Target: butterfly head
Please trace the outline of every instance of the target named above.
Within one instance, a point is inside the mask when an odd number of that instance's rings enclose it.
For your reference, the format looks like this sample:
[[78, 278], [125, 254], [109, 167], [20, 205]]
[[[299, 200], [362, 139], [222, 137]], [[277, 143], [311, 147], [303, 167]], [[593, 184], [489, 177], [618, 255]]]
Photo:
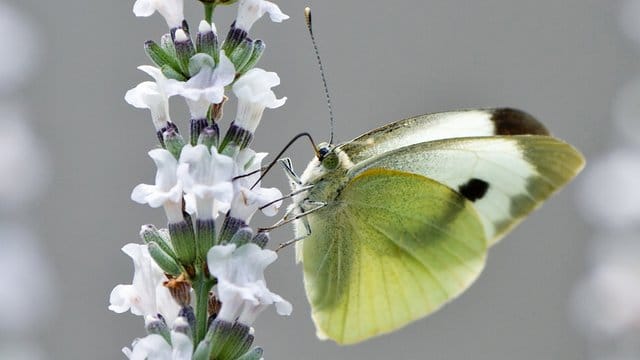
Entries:
[[319, 161], [325, 169], [329, 170], [333, 170], [337, 168], [340, 163], [340, 159], [335, 146], [331, 144], [327, 143], [321, 143], [318, 147], [317, 152]]

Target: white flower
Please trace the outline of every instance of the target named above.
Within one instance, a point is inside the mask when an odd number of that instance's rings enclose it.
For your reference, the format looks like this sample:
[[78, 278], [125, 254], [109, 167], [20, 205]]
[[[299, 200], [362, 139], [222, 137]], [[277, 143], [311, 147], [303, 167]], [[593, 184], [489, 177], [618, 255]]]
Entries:
[[[261, 172], [257, 172], [250, 176], [239, 178], [234, 181], [235, 192], [234, 193], [234, 198], [231, 204], [230, 215], [235, 218], [243, 220], [248, 223], [256, 210], [278, 199], [282, 198], [282, 193], [276, 188], [263, 188], [256, 182], [261, 176]], [[248, 148], [244, 148], [238, 155], [236, 159], [236, 176], [250, 173], [260, 169], [262, 160], [267, 156], [267, 153], [258, 153]], [[278, 201], [266, 207], [262, 211], [268, 216], [273, 216], [277, 214], [278, 210], [283, 201]], [[254, 189], [250, 188], [255, 184]]]
[[180, 158], [180, 164], [178, 168], [178, 175], [184, 185], [185, 192], [195, 196], [196, 208], [198, 218], [203, 219], [209, 219], [214, 217], [214, 207], [218, 208], [223, 207], [230, 203], [233, 195], [233, 189], [232, 180], [234, 169], [234, 165], [233, 160], [229, 157], [224, 155], [218, 154], [217, 149], [213, 146], [210, 151], [205, 145], [195, 145], [197, 146], [186, 145], [182, 150]]
[[232, 62], [221, 52], [219, 62], [216, 67], [213, 58], [206, 54], [196, 54], [191, 60], [191, 64], [200, 70], [186, 82], [180, 82], [172, 91], [184, 97], [187, 101], [192, 118], [196, 119], [205, 118], [210, 105], [222, 102], [226, 86], [232, 83], [235, 78], [235, 68]]
[[207, 260], [211, 274], [217, 278], [217, 291], [218, 297], [223, 304], [217, 318], [227, 321], [237, 320], [246, 325], [252, 325], [259, 313], [271, 304], [275, 304], [278, 315], [290, 315], [292, 311], [291, 304], [278, 295], [270, 291], [266, 286], [264, 275], [265, 268], [277, 259], [277, 254], [273, 251], [261, 248], [255, 244], [250, 243], [244, 245], [237, 249], [235, 244], [223, 245], [218, 245], [209, 250]]
[[253, 68], [246, 73], [235, 82], [233, 86], [233, 90], [238, 99], [238, 108], [236, 117], [234, 124], [252, 133], [255, 131], [261, 119], [263, 112], [266, 107], [274, 109], [281, 106], [285, 103], [286, 97], [277, 99], [271, 88], [280, 84], [280, 79], [275, 72], [268, 72], [259, 68]]
[[[156, 334], [152, 334], [137, 340], [132, 344], [132, 349], [124, 348], [123, 353], [131, 360], [191, 360], [193, 351], [193, 344], [189, 336], [181, 332], [171, 330], [171, 345], [161, 336]], [[176, 323], [183, 323], [189, 326], [184, 318], [178, 317]]]
[[150, 16], [157, 11], [164, 17], [169, 27], [172, 28], [180, 27], [184, 19], [183, 8], [183, 0], [137, 0], [134, 5], [133, 10], [134, 14], [139, 17], [146, 17]]
[[249, 32], [250, 29], [255, 22], [266, 13], [268, 13], [270, 18], [273, 22], [281, 22], [289, 18], [289, 16], [283, 13], [277, 5], [271, 2], [263, 0], [240, 0], [237, 15], [235, 22], [235, 27], [243, 30]]
[[134, 265], [134, 277], [131, 285], [118, 285], [111, 291], [109, 309], [117, 313], [122, 313], [128, 310], [135, 315], [141, 315], [141, 316], [161, 314], [166, 320], [168, 325], [171, 326], [178, 314], [180, 308], [176, 301], [172, 298], [170, 292], [162, 285], [166, 278], [163, 272], [151, 257], [149, 253], [146, 245], [131, 243], [124, 246], [121, 250], [126, 254], [132, 258]]
[[175, 87], [178, 82], [172, 79], [167, 79], [161, 71], [161, 70], [152, 66], [145, 65], [137, 67], [155, 79], [155, 82], [147, 81], [138, 84], [135, 88], [131, 89], [126, 93], [125, 98], [126, 102], [137, 108], [149, 109], [151, 114], [155, 129], [157, 131], [164, 127], [166, 123], [171, 121], [169, 113], [169, 104], [168, 100], [171, 95], [176, 95], [167, 92]]
[[182, 209], [182, 183], [177, 176], [177, 171], [178, 163], [174, 156], [168, 151], [164, 149], [154, 149], [148, 153], [155, 163], [157, 167], [155, 185], [139, 184], [133, 190], [131, 196], [132, 200], [141, 204], [147, 204], [154, 208], [163, 206], [170, 223], [176, 223], [183, 220]]

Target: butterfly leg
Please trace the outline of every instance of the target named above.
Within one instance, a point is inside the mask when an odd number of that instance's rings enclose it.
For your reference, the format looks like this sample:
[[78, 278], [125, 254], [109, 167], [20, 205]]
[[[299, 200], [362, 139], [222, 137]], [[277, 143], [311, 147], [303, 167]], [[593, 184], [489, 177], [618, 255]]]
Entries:
[[305, 204], [309, 204], [315, 206], [303, 212], [296, 213], [294, 217], [288, 218], [293, 213], [293, 209], [288, 211], [287, 212], [284, 217], [275, 224], [271, 226], [265, 228], [261, 228], [257, 231], [269, 231], [302, 218], [322, 208], [328, 204], [321, 202], [309, 201], [305, 201]]
[[311, 234], [306, 234], [306, 235], [298, 237], [295, 238], [280, 244], [279, 245], [279, 246], [273, 251], [278, 252], [284, 248], [289, 246], [299, 241], [303, 240], [309, 236]]
[[292, 189], [299, 186], [303, 184], [302, 183], [298, 175], [294, 171], [292, 162], [290, 158], [283, 158], [278, 160], [283, 167], [286, 175], [289, 178]]
[[[301, 187], [291, 192], [290, 193], [270, 202], [258, 208], [261, 210], [270, 206], [277, 202], [290, 198], [298, 194], [308, 190], [312, 188], [313, 186], [314, 185], [310, 185], [302, 187]], [[292, 212], [288, 210], [285, 216], [289, 215]]]
[[304, 235], [296, 237], [292, 239], [285, 242], [279, 244], [279, 246], [274, 250], [277, 252], [284, 248], [304, 239], [310, 236], [312, 232], [311, 227], [306, 217], [304, 217], [300, 219], [306, 231]]

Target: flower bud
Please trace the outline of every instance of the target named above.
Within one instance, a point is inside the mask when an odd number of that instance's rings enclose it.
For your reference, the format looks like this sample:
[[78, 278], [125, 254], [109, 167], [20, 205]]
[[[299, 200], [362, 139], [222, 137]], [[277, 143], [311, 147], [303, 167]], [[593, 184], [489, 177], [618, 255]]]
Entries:
[[178, 64], [173, 56], [172, 56], [159, 45], [153, 41], [150, 40], [145, 42], [144, 47], [145, 52], [150, 59], [155, 64], [160, 68], [167, 65], [177, 71], [179, 70]]
[[258, 39], [258, 40], [253, 41], [253, 50], [250, 57], [246, 63], [239, 69], [236, 71], [240, 74], [243, 74], [253, 68], [257, 63], [260, 59], [266, 48], [266, 44], [262, 40]]
[[181, 264], [185, 266], [192, 265], [196, 257], [196, 249], [195, 238], [192, 226], [187, 219], [176, 223], [169, 223], [168, 226], [171, 237], [172, 246]]
[[140, 235], [142, 239], [145, 244], [155, 243], [166, 253], [171, 257], [176, 258], [175, 252], [173, 250], [170, 244], [170, 238], [168, 233], [163, 234], [162, 230], [158, 230], [154, 225], [149, 224], [141, 226]]
[[188, 73], [189, 69], [189, 61], [194, 54], [195, 56], [195, 50], [194, 45], [191, 39], [188, 35], [184, 30], [179, 28], [175, 31], [174, 44], [176, 53], [176, 57], [183, 73]]
[[241, 246], [250, 242], [253, 236], [253, 232], [251, 228], [247, 226], [240, 228], [233, 236], [230, 241], [230, 243], [236, 244], [236, 248], [239, 248]]
[[182, 270], [181, 268], [175, 259], [162, 250], [160, 246], [156, 242], [148, 243], [148, 250], [150, 255], [156, 263], [164, 272], [174, 276], [181, 274]]
[[176, 56], [176, 52], [175, 48], [171, 34], [166, 34], [162, 35], [160, 42], [160, 46], [167, 54], [173, 58], [177, 57]]
[[263, 355], [263, 349], [259, 347], [257, 347], [239, 357], [237, 360], [258, 360], [262, 359]]
[[219, 47], [218, 38], [212, 25], [207, 22], [204, 19], [200, 24], [198, 33], [196, 37], [196, 48], [198, 53], [202, 53], [206, 54], [210, 56], [218, 63], [219, 57]]
[[169, 79], [172, 79], [180, 81], [186, 81], [188, 77], [184, 75], [179, 68], [179, 66], [177, 69], [169, 65], [165, 65], [161, 67], [162, 74]]
[[240, 69], [244, 67], [249, 61], [252, 55], [254, 49], [253, 45], [253, 41], [247, 38], [246, 38], [230, 53], [229, 57], [236, 69]]

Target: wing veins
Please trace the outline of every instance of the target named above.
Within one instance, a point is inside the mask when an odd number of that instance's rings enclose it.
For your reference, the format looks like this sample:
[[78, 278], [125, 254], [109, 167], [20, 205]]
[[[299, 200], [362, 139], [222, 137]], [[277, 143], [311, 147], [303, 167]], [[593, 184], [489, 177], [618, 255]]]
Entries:
[[[390, 237], [382, 230], [377, 228], [371, 224], [367, 223], [373, 230], [377, 232], [390, 239], [394, 246], [395, 246], [407, 253], [408, 253], [413, 260], [424, 268], [424, 264], [412, 255], [412, 254], [402, 247], [396, 244], [391, 237]], [[421, 291], [426, 299], [428, 299], [425, 289], [419, 281], [415, 281], [414, 284], [419, 284]], [[417, 280], [417, 278], [413, 272], [409, 268], [405, 268], [411, 275], [414, 280]], [[429, 276], [433, 277], [428, 268], [424, 269], [429, 273]], [[446, 294], [445, 290], [442, 292]]]
[[389, 236], [384, 230], [379, 228], [373, 223], [369, 223], [368, 225], [376, 231], [382, 235], [386, 237], [395, 245], [411, 258], [423, 267], [429, 275], [435, 282], [446, 297], [449, 297], [449, 293], [444, 287], [439, 279], [435, 276], [430, 267], [419, 259], [403, 246], [394, 241], [393, 237]]
[[[400, 218], [404, 217], [421, 223], [432, 228], [444, 233], [451, 235], [446, 229], [436, 225], [436, 223], [431, 221], [427, 221], [423, 218], [412, 217], [396, 212], [391, 209], [380, 206], [373, 205], [365, 202], [354, 201], [350, 204], [357, 204], [362, 205], [373, 208], [382, 210], [393, 214]], [[451, 239], [458, 241], [459, 243], [472, 252], [476, 250], [472, 248], [461, 239], [462, 238], [451, 236]], [[447, 201], [447, 203], [455, 205], [454, 202]]]
[[[382, 259], [380, 256], [379, 261], [380, 267], [384, 281], [382, 281], [382, 286], [384, 290], [386, 303], [388, 309], [391, 309], [391, 303], [389, 293], [385, 284], [386, 284], [387, 275], [385, 271], [386, 268]], [[359, 276], [358, 282], [362, 281], [360, 275], [364, 263], [363, 258], [363, 251], [360, 251]], [[411, 309], [408, 305], [404, 296], [401, 296], [402, 302], [409, 313], [412, 313]], [[348, 219], [351, 224], [352, 228], [357, 229], [357, 224], [353, 223], [353, 218], [347, 214]], [[381, 329], [377, 318], [374, 313], [373, 317], [376, 324], [376, 329]], [[424, 297], [424, 289], [418, 281], [413, 281], [419, 285]], [[393, 312], [389, 312], [390, 318], [394, 319]], [[417, 279], [412, 272], [411, 274], [411, 278]], [[359, 234], [357, 231], [353, 233]], [[397, 274], [395, 275], [396, 279], [397, 279]], [[362, 239], [359, 240], [362, 241]]]

